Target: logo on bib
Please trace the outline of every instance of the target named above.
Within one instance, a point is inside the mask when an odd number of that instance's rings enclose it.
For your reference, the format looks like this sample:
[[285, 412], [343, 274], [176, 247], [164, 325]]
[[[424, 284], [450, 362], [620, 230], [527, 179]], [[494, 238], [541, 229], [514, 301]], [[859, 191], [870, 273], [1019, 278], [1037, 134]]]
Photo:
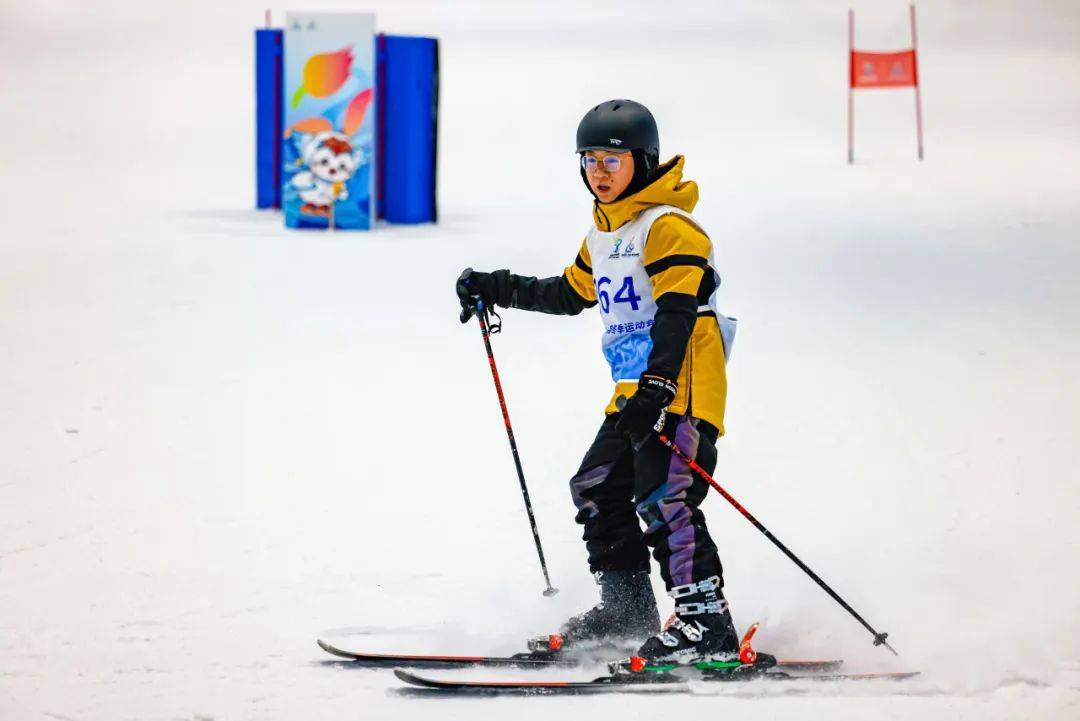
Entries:
[[612, 259], [632, 257], [636, 257], [640, 255], [636, 250], [634, 242], [630, 241], [625, 248], [621, 248], [624, 239], [617, 237], [611, 253], [608, 257]]

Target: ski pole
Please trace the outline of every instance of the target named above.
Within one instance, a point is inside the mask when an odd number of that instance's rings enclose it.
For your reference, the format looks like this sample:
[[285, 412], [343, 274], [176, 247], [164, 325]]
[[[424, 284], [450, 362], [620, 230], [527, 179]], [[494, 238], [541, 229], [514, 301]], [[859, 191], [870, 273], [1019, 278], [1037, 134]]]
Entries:
[[[895, 655], [899, 655], [887, 642], [888, 633], [878, 632], [822, 579], [777, 538], [730, 494], [707, 472], [662, 432], [658, 432], [657, 436], [661, 443], [665, 445], [691, 469], [706, 481], [767, 538], [777, 547], [833, 599], [874, 636], [874, 646], [883, 645]], [[615, 403], [621, 411], [627, 402], [625, 396], [620, 396]]]
[[506, 404], [490, 341], [491, 330], [487, 320], [488, 310], [480, 300], [476, 301], [476, 316], [479, 322], [486, 351], [503, 417], [516, 470], [544, 579], [547, 587], [542, 594], [548, 598], [556, 594], [559, 590], [552, 586], [529, 494], [524, 476], [521, 462]]

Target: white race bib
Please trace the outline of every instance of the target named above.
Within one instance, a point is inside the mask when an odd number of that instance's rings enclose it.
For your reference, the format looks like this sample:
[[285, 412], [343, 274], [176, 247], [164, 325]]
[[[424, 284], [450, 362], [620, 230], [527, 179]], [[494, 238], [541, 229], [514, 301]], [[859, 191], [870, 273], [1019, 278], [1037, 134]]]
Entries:
[[[594, 226], [589, 231], [587, 239], [599, 307], [605, 330], [602, 339], [603, 353], [611, 368], [613, 380], [636, 382], [646, 367], [652, 347], [650, 332], [655, 321], [656, 307], [652, 282], [645, 269], [643, 260], [646, 244], [652, 224], [660, 217], [669, 214], [681, 215], [700, 227], [691, 215], [673, 206], [662, 205], [651, 207], [617, 230], [609, 232], [601, 231]], [[735, 332], [735, 321], [716, 311], [726, 355], [730, 354]], [[699, 312], [715, 309], [715, 291], [707, 304], [699, 308]], [[707, 272], [716, 273], [712, 257]], [[715, 283], [719, 286], [718, 274]]]

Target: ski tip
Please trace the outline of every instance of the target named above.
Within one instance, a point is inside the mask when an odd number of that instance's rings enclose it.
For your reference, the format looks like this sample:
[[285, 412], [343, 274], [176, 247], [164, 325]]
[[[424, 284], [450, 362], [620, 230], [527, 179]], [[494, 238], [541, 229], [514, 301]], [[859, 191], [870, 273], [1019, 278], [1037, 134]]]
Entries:
[[416, 675], [402, 668], [395, 668], [393, 671], [394, 675], [401, 681], [411, 686], [426, 688], [443, 688], [445, 684]]
[[324, 651], [332, 655], [342, 658], [349, 659], [353, 659], [354, 655], [337, 648], [334, 646], [321, 639], [316, 639], [317, 645]]

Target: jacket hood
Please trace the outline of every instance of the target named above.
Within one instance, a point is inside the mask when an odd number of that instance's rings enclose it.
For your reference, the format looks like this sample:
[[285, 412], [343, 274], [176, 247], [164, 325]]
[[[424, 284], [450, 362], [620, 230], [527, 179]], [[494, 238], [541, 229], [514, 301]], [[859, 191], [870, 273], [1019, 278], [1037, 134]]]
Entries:
[[696, 205], [699, 196], [697, 182], [682, 180], [685, 157], [676, 156], [659, 167], [655, 179], [635, 194], [610, 203], [604, 203], [594, 200], [593, 214], [594, 222], [598, 230], [609, 232], [617, 229], [637, 216], [640, 212], [657, 205], [670, 205], [689, 213]]

